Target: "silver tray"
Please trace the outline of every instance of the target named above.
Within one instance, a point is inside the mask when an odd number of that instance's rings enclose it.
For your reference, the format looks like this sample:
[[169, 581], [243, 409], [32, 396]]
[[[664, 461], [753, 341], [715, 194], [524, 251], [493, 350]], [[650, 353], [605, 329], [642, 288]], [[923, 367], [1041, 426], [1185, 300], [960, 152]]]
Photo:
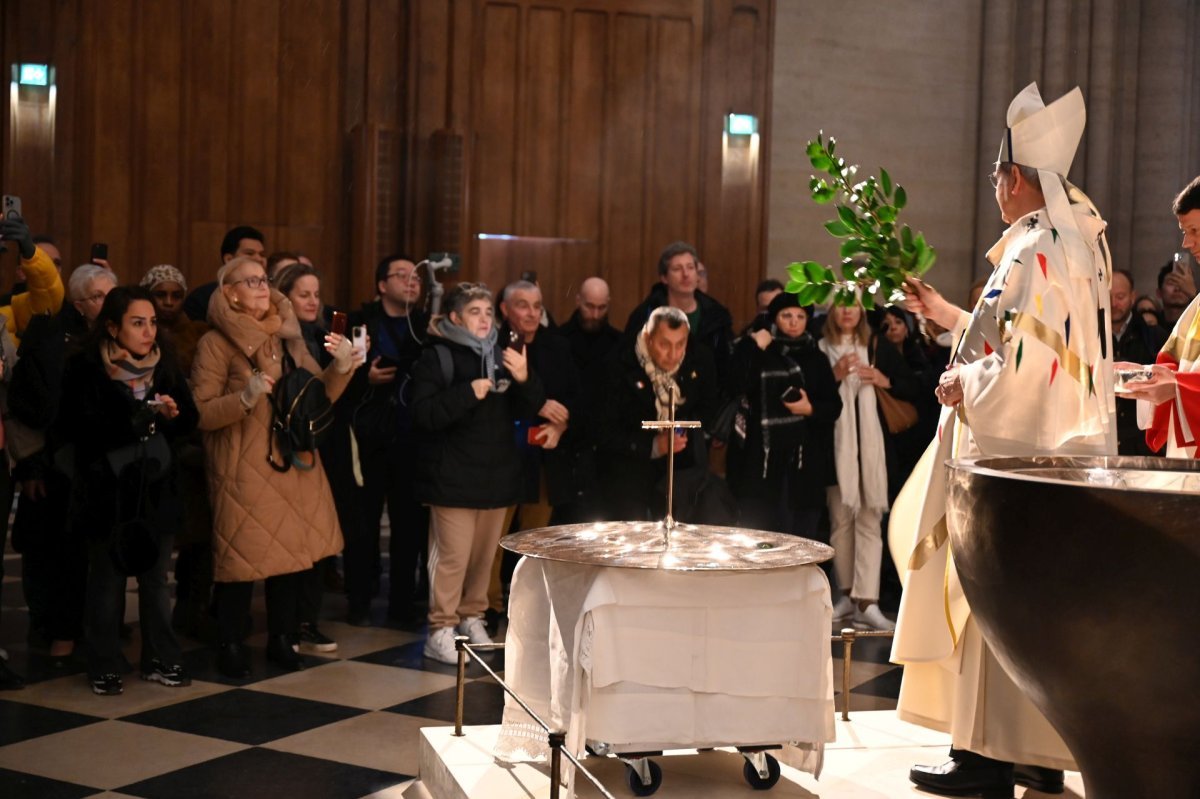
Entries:
[[808, 539], [782, 533], [741, 528], [675, 523], [667, 543], [665, 522], [654, 522], [601, 522], [557, 526], [526, 531], [503, 537], [501, 547], [524, 556], [587, 565], [677, 571], [744, 571], [790, 567], [825, 562], [834, 556], [830, 546]]

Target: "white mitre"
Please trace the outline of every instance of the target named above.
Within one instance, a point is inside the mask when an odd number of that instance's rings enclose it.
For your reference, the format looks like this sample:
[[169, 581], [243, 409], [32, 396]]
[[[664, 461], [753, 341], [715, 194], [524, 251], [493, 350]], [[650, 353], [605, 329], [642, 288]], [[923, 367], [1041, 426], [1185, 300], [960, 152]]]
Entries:
[[998, 162], [1010, 162], [1053, 173], [1065, 177], [1070, 168], [1086, 123], [1086, 112], [1081, 90], [1077, 87], [1048, 106], [1044, 105], [1036, 83], [1031, 83], [1014, 98], [1008, 109], [1006, 134], [1002, 141]]

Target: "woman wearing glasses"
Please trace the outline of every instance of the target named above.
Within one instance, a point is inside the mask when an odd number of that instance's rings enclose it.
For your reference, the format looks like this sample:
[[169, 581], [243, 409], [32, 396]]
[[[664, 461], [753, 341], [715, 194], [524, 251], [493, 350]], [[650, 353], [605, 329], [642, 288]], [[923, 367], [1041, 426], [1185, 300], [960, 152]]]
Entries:
[[281, 473], [269, 462], [272, 414], [267, 395], [283, 373], [285, 355], [321, 379], [331, 402], [341, 394], [362, 357], [355, 357], [349, 340], [335, 333], [325, 337], [325, 348], [333, 357], [323, 372], [307, 349], [292, 305], [282, 294], [270, 288], [262, 264], [248, 257], [236, 257], [220, 269], [208, 316], [213, 329], [200, 340], [193, 367], [192, 383], [205, 443], [209, 489], [214, 512], [214, 575], [220, 646], [217, 668], [228, 677], [244, 677], [250, 672], [243, 640], [254, 580], [265, 579], [269, 638], [266, 657], [288, 670], [304, 668], [303, 660], [294, 649], [299, 631], [297, 612], [301, 575], [317, 561], [341, 551], [342, 539], [329, 486], [318, 455], [309, 468], [299, 464]]

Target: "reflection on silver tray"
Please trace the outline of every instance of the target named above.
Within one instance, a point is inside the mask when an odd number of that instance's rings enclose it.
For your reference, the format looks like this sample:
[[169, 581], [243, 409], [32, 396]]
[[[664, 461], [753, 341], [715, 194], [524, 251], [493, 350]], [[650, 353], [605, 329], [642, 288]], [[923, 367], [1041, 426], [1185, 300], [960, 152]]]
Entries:
[[774, 532], [719, 526], [676, 524], [671, 533], [669, 548], [665, 546], [664, 523], [660, 522], [600, 522], [541, 528], [506, 536], [500, 542], [504, 548], [524, 556], [589, 565], [679, 571], [737, 571], [779, 568], [824, 562], [832, 558], [833, 550], [830, 546], [805, 538]]

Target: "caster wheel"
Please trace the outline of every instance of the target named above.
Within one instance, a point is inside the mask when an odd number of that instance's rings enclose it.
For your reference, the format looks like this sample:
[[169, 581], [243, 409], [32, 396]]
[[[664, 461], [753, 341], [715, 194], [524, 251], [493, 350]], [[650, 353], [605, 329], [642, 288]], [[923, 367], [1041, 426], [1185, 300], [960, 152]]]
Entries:
[[779, 763], [775, 758], [769, 755], [765, 755], [768, 772], [768, 776], [764, 778], [760, 776], [758, 771], [748, 759], [744, 764], [743, 775], [748, 784], [755, 790], [767, 790], [771, 788], [779, 781], [781, 773]]
[[635, 796], [643, 797], [652, 795], [658, 790], [662, 782], [662, 771], [660, 765], [649, 759], [647, 763], [651, 779], [650, 784], [645, 785], [634, 768], [627, 766], [626, 773], [628, 785]]

